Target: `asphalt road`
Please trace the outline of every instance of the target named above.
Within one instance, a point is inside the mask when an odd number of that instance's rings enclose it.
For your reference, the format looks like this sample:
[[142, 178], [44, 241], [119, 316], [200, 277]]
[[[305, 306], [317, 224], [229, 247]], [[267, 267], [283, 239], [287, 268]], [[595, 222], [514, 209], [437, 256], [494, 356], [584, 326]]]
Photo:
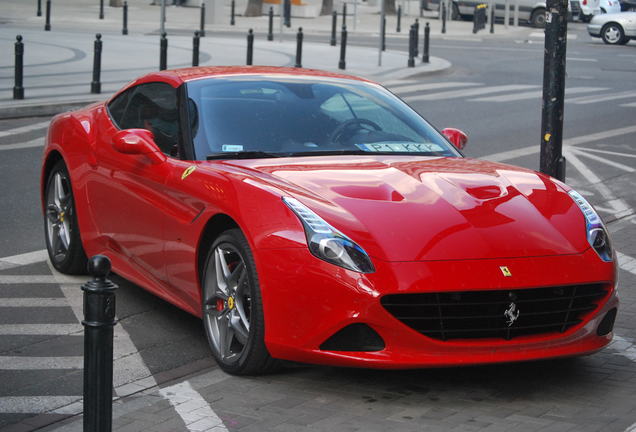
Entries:
[[[418, 430], [426, 424], [436, 430], [624, 430], [636, 422], [636, 403], [633, 399], [636, 371], [634, 308], [636, 273], [621, 270], [623, 309], [616, 326], [623, 348], [609, 348], [597, 355], [578, 360], [491, 367], [395, 373], [312, 367], [296, 368], [269, 380], [282, 396], [280, 406], [288, 417], [307, 418], [307, 407], [292, 397], [304, 386], [311, 387], [313, 396], [329, 399], [341, 382], [350, 385], [343, 409], [351, 408], [360, 419], [352, 426], [330, 430], [374, 430], [374, 423], [397, 418], [405, 430]], [[22, 255], [44, 249], [43, 230], [38, 194], [41, 147], [24, 145], [45, 135], [45, 118], [0, 121], [0, 181], [3, 185], [0, 228], [0, 384], [0, 428], [33, 418], [33, 429], [73, 413], [72, 409], [35, 418], [36, 414], [76, 401], [81, 393], [82, 368], [76, 361], [82, 354], [82, 332], [54, 334], [63, 325], [77, 325], [81, 306], [79, 279], [59, 279], [41, 259]], [[455, 65], [449, 72], [386, 84], [438, 128], [455, 127], [469, 133], [466, 156], [490, 158], [537, 169], [540, 135], [543, 41], [539, 36], [521, 40], [497, 40], [477, 42], [440, 39], [434, 34], [431, 53], [448, 59]], [[614, 48], [588, 38], [580, 25], [572, 25], [568, 45], [568, 69], [564, 137], [580, 147], [568, 154], [568, 182], [583, 189], [611, 223], [617, 248], [628, 256], [636, 256], [636, 226], [627, 215], [636, 205], [633, 189], [636, 169], [636, 89], [633, 78], [636, 67], [636, 43]], [[124, 385], [150, 374], [150, 384], [213, 367], [200, 321], [116, 277], [121, 286], [117, 294], [119, 342], [127, 346], [116, 364], [123, 374], [118, 395], [130, 392]], [[240, 394], [249, 386], [264, 385], [261, 379], [235, 379], [222, 396], [239, 408], [246, 404]], [[16, 336], [6, 329], [13, 325], [25, 329], [30, 325], [49, 325], [51, 335], [21, 329]], [[17, 306], [23, 298], [48, 299], [37, 306]], [[257, 424], [245, 421], [227, 426], [230, 431]], [[388, 40], [388, 48], [402, 48], [404, 40]], [[9, 266], [4, 258], [21, 255], [20, 262]], [[282, 430], [301, 430], [309, 421]], [[352, 43], [375, 45], [352, 36]], [[42, 362], [53, 355], [56, 360], [44, 367]], [[11, 412], [21, 406], [25, 406], [22, 413]]]

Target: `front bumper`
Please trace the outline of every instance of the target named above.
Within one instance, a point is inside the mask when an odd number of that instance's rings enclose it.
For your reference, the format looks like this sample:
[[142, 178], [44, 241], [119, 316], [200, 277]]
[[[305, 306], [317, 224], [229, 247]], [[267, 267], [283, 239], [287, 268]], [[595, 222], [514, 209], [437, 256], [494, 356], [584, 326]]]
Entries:
[[[614, 287], [615, 275], [614, 263], [603, 263], [592, 249], [579, 255], [525, 258], [391, 263], [374, 259], [375, 273], [363, 275], [336, 267], [315, 258], [305, 249], [292, 248], [259, 251], [255, 254], [263, 298], [267, 347], [273, 357], [300, 362], [347, 366], [386, 368], [409, 368], [520, 361], [585, 354], [599, 350], [612, 340], [612, 332], [599, 337], [596, 331], [607, 312], [619, 305]], [[469, 339], [442, 341], [426, 337], [402, 323], [387, 311], [380, 303], [381, 296], [388, 294], [495, 289], [508, 290], [524, 288], [590, 283], [606, 283], [610, 290], [595, 310], [587, 314], [581, 323], [564, 332], [525, 336], [511, 339]], [[377, 351], [332, 351], [319, 349], [323, 343], [346, 326], [359, 323], [369, 325], [385, 343], [384, 349]], [[499, 265], [506, 265], [514, 273], [512, 277], [502, 277]]]
[[601, 31], [602, 25], [598, 24], [588, 24], [587, 29], [589, 35], [593, 37], [600, 37], [600, 33]]

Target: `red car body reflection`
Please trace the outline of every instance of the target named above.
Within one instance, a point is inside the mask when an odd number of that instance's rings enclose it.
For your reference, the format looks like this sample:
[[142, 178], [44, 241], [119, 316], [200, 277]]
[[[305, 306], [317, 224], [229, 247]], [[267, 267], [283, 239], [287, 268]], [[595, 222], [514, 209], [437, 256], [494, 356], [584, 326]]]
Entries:
[[[567, 186], [543, 174], [502, 164], [459, 157], [368, 155], [302, 156], [268, 159], [194, 161], [154, 155], [128, 155], [113, 149], [113, 138], [118, 132], [103, 103], [56, 117], [51, 124], [44, 155], [43, 180], [56, 160], [63, 160], [70, 174], [82, 244], [87, 255], [104, 254], [111, 258], [115, 272], [194, 315], [201, 316], [201, 265], [218, 227], [231, 220], [241, 229], [253, 253], [261, 289], [265, 324], [265, 345], [273, 358], [332, 365], [401, 368], [516, 361], [586, 354], [600, 349], [611, 341], [613, 320], [618, 301], [615, 291], [615, 262], [601, 260], [586, 238], [586, 221]], [[317, 259], [309, 250], [303, 225], [280, 197], [294, 197], [365, 250], [374, 265], [374, 272], [359, 273]], [[354, 79], [334, 74], [275, 68], [202, 68], [151, 74], [131, 84], [162, 81], [176, 88], [189, 80], [236, 74], [293, 74], [334, 79]], [[488, 319], [455, 325], [484, 304]], [[471, 329], [478, 321], [489, 328]]]

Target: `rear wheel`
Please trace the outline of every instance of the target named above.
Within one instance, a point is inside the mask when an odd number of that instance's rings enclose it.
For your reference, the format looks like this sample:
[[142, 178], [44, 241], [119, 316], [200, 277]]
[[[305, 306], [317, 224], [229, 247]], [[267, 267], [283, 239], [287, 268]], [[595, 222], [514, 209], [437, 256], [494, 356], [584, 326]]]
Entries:
[[268, 373], [277, 369], [280, 363], [270, 356], [264, 342], [265, 328], [261, 293], [253, 257], [247, 241], [239, 229], [230, 229], [221, 234], [213, 244], [208, 254], [203, 277], [202, 307], [204, 328], [214, 357], [221, 368], [228, 373], [238, 375], [246, 375]]
[[627, 42], [623, 29], [619, 24], [615, 23], [608, 23], [602, 28], [601, 33], [601, 37], [604, 43], [612, 45], [621, 45]]
[[86, 274], [87, 259], [81, 241], [74, 202], [70, 178], [64, 162], [60, 160], [52, 168], [47, 179], [45, 191], [45, 200], [46, 204], [44, 222], [46, 246], [50, 260], [55, 269], [65, 274]]
[[530, 20], [531, 25], [538, 28], [542, 28], [545, 27], [546, 19], [545, 15], [547, 11], [543, 8], [537, 8], [532, 12]]

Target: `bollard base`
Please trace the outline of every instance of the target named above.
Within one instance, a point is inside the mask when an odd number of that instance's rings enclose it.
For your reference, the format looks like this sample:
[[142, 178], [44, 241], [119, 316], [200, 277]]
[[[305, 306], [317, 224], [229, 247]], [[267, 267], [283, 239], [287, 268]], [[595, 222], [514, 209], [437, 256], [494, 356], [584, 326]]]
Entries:
[[269, 41], [273, 41], [274, 39], [272, 34], [268, 34], [267, 36], [267, 40]]
[[100, 94], [101, 92], [101, 83], [99, 82], [91, 82], [91, 93], [94, 94]]
[[408, 61], [407, 66], [410, 67], [415, 67], [415, 62], [413, 58], [409, 58]]
[[128, 35], [128, 31], [129, 30], [126, 29], [122, 30], [122, 35]]
[[17, 99], [21, 100], [24, 99], [24, 88], [22, 87], [14, 87], [13, 90], [13, 99]]
[[336, 46], [336, 41], [332, 39], [330, 42], [330, 46]]
[[343, 61], [339, 61], [338, 68], [342, 70], [345, 70], [346, 68], [346, 63]]
[[423, 57], [423, 63], [429, 63], [430, 61], [429, 62], [429, 58], [430, 57], [427, 56]]
[[51, 26], [47, 24], [46, 24], [44, 28], [45, 31], [49, 31], [51, 30]]

